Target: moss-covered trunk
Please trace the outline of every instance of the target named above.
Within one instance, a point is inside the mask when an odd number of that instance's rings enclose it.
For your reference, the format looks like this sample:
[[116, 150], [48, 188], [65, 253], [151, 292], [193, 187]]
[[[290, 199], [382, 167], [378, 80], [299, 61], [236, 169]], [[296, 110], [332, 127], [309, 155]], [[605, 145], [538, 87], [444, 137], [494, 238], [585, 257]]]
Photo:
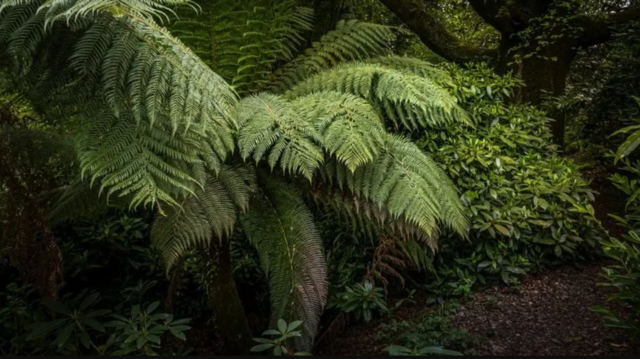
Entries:
[[233, 268], [231, 263], [229, 242], [213, 239], [210, 248], [203, 251], [209, 265], [205, 266], [207, 271], [209, 297], [214, 316], [215, 324], [223, 341], [222, 354], [248, 354], [252, 345], [252, 335], [248, 325], [245, 311], [240, 299], [233, 275]]

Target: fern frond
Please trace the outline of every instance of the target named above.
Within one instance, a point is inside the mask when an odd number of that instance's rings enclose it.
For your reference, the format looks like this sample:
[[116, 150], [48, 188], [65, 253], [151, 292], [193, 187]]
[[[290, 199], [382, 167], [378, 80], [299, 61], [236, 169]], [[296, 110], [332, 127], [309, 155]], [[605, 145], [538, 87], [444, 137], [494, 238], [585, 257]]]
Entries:
[[436, 241], [439, 222], [448, 226], [464, 236], [467, 230], [467, 219], [458, 194], [452, 182], [446, 175], [423, 151], [410, 141], [394, 135], [388, 135], [380, 155], [371, 163], [359, 168], [353, 173], [336, 161], [328, 162], [323, 172], [327, 182], [333, 183], [355, 195], [356, 206], [365, 213], [371, 214], [382, 222], [389, 220], [400, 222], [411, 232], [411, 227], [415, 227], [422, 233], [421, 237], [433, 247], [437, 245]]
[[179, 11], [180, 19], [170, 26], [171, 32], [193, 48], [195, 52], [217, 72], [233, 85], [241, 95], [263, 89], [266, 85], [268, 77], [278, 62], [290, 60], [304, 40], [303, 34], [312, 29], [313, 12], [311, 9], [297, 6], [295, 1], [254, 0], [238, 1], [218, 0], [196, 1], [203, 10], [201, 15], [196, 17], [191, 11]]
[[393, 28], [381, 25], [361, 22], [356, 20], [339, 21], [335, 30], [328, 33], [297, 57], [273, 73], [270, 79], [269, 90], [275, 93], [284, 92], [303, 80], [322, 71], [327, 70], [341, 63], [365, 59], [384, 54], [390, 51], [390, 46], [397, 37]]
[[297, 110], [299, 115], [312, 121], [322, 139], [322, 145], [330, 155], [334, 155], [352, 171], [359, 167], [372, 161], [379, 154], [379, 148], [383, 145], [386, 134], [383, 122], [373, 108], [366, 101], [352, 95], [330, 92], [325, 92], [299, 98], [291, 102], [293, 106]]
[[271, 321], [274, 326], [279, 318], [289, 321], [305, 318], [303, 336], [297, 344], [299, 350], [307, 351], [311, 349], [318, 328], [319, 318], [326, 302], [328, 287], [326, 280], [326, 266], [321, 247], [322, 243], [312, 217], [311, 213], [303, 201], [299, 192], [283, 180], [270, 177], [262, 186], [262, 191], [251, 203], [250, 209], [242, 218], [243, 228], [248, 238], [258, 249], [263, 269], [269, 278], [272, 308]]
[[198, 155], [200, 148], [197, 136], [179, 135], [171, 137], [169, 128], [163, 127], [159, 124], [139, 126], [130, 118], [117, 118], [106, 112], [87, 121], [79, 137], [76, 146], [82, 172], [91, 176], [91, 182], [99, 181], [101, 190], [107, 190], [107, 196], [116, 192], [120, 198], [132, 194], [131, 207], [164, 203], [177, 205], [179, 198], [193, 193], [196, 187], [200, 186], [192, 174], [183, 171], [176, 163], [196, 164], [200, 162]]
[[158, 216], [154, 223], [151, 234], [152, 244], [158, 248], [168, 269], [169, 270], [184, 253], [199, 246], [208, 246], [211, 240], [220, 240], [231, 235], [236, 222], [238, 210], [244, 211], [248, 209], [250, 192], [254, 190], [255, 184], [255, 173], [251, 167], [224, 165], [217, 177], [208, 176], [203, 189], [198, 189], [194, 196], [189, 196], [178, 206], [169, 208], [166, 213]]
[[396, 125], [401, 124], [410, 129], [415, 129], [431, 126], [437, 126], [455, 122], [469, 122], [467, 114], [457, 104], [455, 98], [448, 93], [433, 80], [407, 72], [376, 64], [358, 63], [350, 63], [316, 75], [298, 84], [285, 95], [289, 98], [293, 98], [318, 92], [335, 91], [352, 94], [368, 100], [382, 115], [393, 121]]
[[321, 140], [314, 125], [299, 113], [292, 103], [282, 97], [268, 94], [261, 94], [243, 99], [239, 105], [239, 131], [238, 144], [242, 158], [246, 160], [250, 157], [256, 162], [266, 159], [272, 169], [278, 164], [287, 173], [300, 173], [310, 180], [313, 173], [323, 161], [323, 151], [317, 144]]
[[241, 55], [237, 60], [237, 73], [234, 77], [232, 83], [239, 93], [243, 94], [252, 91], [258, 91], [264, 89], [268, 83], [268, 78], [278, 61], [291, 59], [298, 46], [304, 41], [302, 34], [312, 29], [313, 10], [295, 6], [295, 0], [285, 1], [260, 1], [251, 9], [250, 20], [246, 22], [247, 27], [242, 35], [244, 40], [243, 44], [239, 48]]
[[[137, 121], [148, 120], [151, 124], [162, 115], [170, 120], [174, 133], [180, 129], [184, 131], [195, 124], [203, 133], [216, 130], [219, 125], [234, 126], [237, 95], [222, 78], [210, 69], [188, 48], [166, 30], [148, 18], [139, 16], [135, 11], [122, 6], [118, 16], [109, 16], [101, 12], [85, 18], [74, 15], [72, 22], [65, 26], [64, 22], [56, 21], [56, 34], [72, 29], [75, 36], [68, 36], [67, 40], [74, 42], [73, 53], [67, 55], [68, 66], [61, 69], [41, 69], [41, 71], [71, 71], [82, 76], [81, 83], [92, 83], [103, 91], [115, 115], [131, 110]], [[18, 25], [0, 29], [0, 39], [8, 38], [8, 45], [0, 41], [0, 51], [10, 51], [8, 55], [20, 53], [21, 57], [10, 56], [22, 69], [29, 59], [50, 54], [36, 54], [35, 49], [46, 46], [46, 42], [56, 36], [45, 26], [46, 20], [30, 5], [9, 7], [1, 13], [3, 17], [17, 18], [21, 21]], [[27, 10], [32, 11], [26, 17], [20, 14]], [[71, 83], [79, 82], [77, 77]]]
[[54, 101], [61, 114], [71, 120], [74, 115], [82, 122], [88, 119], [96, 119], [79, 138], [77, 149], [83, 171], [109, 193], [124, 197], [132, 194], [132, 207], [163, 202], [174, 204], [200, 184], [202, 162], [215, 173], [235, 146], [232, 133], [235, 126], [237, 98], [232, 89], [189, 50], [165, 30], [146, 18], [137, 18], [123, 7], [121, 16], [116, 17], [98, 14], [72, 21], [69, 27], [59, 20], [54, 24], [55, 32], [46, 30], [42, 18], [35, 5], [7, 7], [0, 15], [4, 19], [16, 19], [18, 25], [5, 28], [8, 32], [0, 32], [0, 37], [7, 39], [0, 48], [21, 72], [17, 79], [27, 82], [37, 105], [45, 105]]
[[137, 16], [151, 19], [169, 20], [167, 13], [172, 14], [173, 12], [170, 7], [187, 4], [193, 6], [192, 0], [82, 0], [3, 0], [0, 8], [0, 12], [6, 7], [30, 5], [36, 2], [40, 8], [39, 12], [45, 13], [48, 22], [53, 22], [57, 20], [85, 17], [93, 15], [102, 12], [109, 13], [118, 16], [124, 11], [135, 14]]

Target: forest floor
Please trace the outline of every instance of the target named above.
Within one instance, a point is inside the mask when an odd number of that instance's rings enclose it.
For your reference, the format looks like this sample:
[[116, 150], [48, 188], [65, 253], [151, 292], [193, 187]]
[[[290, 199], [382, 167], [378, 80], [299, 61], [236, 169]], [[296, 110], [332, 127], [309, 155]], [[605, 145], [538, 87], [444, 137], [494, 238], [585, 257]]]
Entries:
[[[640, 341], [632, 341], [624, 330], [604, 327], [602, 317], [589, 309], [598, 305], [606, 305], [608, 297], [616, 291], [612, 288], [600, 286], [602, 269], [612, 263], [601, 260], [588, 263], [581, 269], [566, 266], [550, 270], [540, 275], [527, 276], [517, 288], [498, 286], [474, 294], [472, 298], [465, 300], [451, 319], [452, 327], [467, 332], [478, 339], [475, 348], [477, 355], [640, 355]], [[404, 304], [391, 315], [373, 322], [349, 326], [337, 339], [316, 349], [316, 355], [384, 355], [384, 346], [376, 338], [392, 320], [413, 322], [420, 321], [430, 310], [423, 299], [417, 299], [412, 303]], [[618, 236], [624, 232], [607, 214], [620, 212], [620, 198], [606, 177], [607, 173], [596, 169], [583, 175], [592, 179], [592, 186], [597, 192], [595, 209], [597, 216], [611, 235]]]
[[[610, 263], [599, 261], [588, 264], [584, 269], [565, 267], [552, 270], [542, 275], [525, 277], [519, 289], [497, 286], [482, 292], [475, 293], [473, 297], [463, 302], [457, 313], [452, 319], [453, 328], [466, 331], [480, 340], [475, 348], [478, 355], [635, 355], [640, 354], [640, 342], [631, 342], [627, 333], [622, 330], [604, 327], [601, 317], [589, 309], [595, 306], [607, 303], [607, 297], [613, 293], [612, 288], [599, 286], [601, 268]], [[315, 352], [322, 355], [384, 355], [384, 348], [376, 339], [384, 324], [396, 320], [415, 321], [421, 319], [428, 310], [422, 300], [417, 300], [412, 304], [405, 304], [391, 316], [369, 323], [361, 323], [348, 328], [335, 340]]]

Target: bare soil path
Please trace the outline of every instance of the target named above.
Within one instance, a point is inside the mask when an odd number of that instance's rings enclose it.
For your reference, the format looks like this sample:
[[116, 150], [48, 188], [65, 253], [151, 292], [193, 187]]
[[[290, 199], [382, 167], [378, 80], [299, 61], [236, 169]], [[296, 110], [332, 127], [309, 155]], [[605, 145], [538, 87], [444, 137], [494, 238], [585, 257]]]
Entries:
[[626, 332], [616, 329], [604, 327], [601, 317], [589, 309], [595, 306], [607, 303], [607, 297], [613, 292], [611, 288], [599, 286], [601, 267], [607, 263], [598, 262], [591, 264], [582, 270], [566, 267], [551, 271], [543, 275], [525, 278], [518, 293], [503, 287], [494, 288], [481, 293], [476, 293], [473, 300], [466, 302], [454, 319], [456, 326], [484, 336], [486, 340], [477, 349], [479, 355], [640, 355], [640, 345], [631, 341]]

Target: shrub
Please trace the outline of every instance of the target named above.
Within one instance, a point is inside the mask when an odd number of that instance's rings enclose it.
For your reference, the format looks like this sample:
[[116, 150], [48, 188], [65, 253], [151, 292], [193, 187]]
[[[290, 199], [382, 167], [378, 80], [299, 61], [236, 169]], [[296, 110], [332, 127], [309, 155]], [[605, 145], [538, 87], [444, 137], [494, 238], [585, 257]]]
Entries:
[[376, 336], [376, 341], [383, 345], [393, 344], [386, 348], [390, 355], [424, 355], [428, 354], [451, 355], [460, 354], [449, 349], [451, 349], [469, 354], [475, 354], [474, 348], [478, 343], [478, 339], [467, 332], [458, 330], [451, 326], [451, 317], [457, 312], [459, 304], [453, 302], [448, 302], [421, 317], [411, 321], [400, 321], [392, 320], [389, 324], [381, 324], [381, 330]]
[[291, 340], [302, 336], [300, 330], [296, 330], [303, 324], [303, 321], [294, 321], [288, 324], [285, 320], [279, 319], [277, 322], [277, 329], [270, 329], [264, 332], [263, 335], [268, 335], [274, 338], [254, 338], [253, 340], [259, 344], [251, 348], [251, 352], [258, 352], [271, 351], [274, 356], [288, 355], [301, 356], [311, 355], [306, 352], [294, 352]]
[[338, 294], [329, 301], [328, 309], [336, 308], [345, 313], [352, 313], [357, 321], [363, 319], [368, 323], [373, 317], [374, 311], [386, 314], [389, 310], [383, 294], [383, 288], [375, 287], [368, 280], [363, 284], [357, 284], [352, 287], [347, 286], [344, 292]]
[[595, 199], [587, 181], [580, 177], [578, 166], [571, 161], [557, 156], [548, 131], [545, 113], [531, 106], [505, 104], [518, 82], [509, 76], [499, 77], [482, 65], [463, 70], [450, 66], [453, 79], [451, 90], [474, 120], [475, 128], [471, 130], [452, 125], [423, 135], [418, 141], [445, 170], [457, 186], [471, 218], [472, 228], [468, 242], [445, 233], [448, 238], [444, 240], [434, 263], [439, 278], [430, 287], [444, 294], [466, 294], [477, 282], [484, 283], [491, 278], [499, 278], [508, 284], [517, 283], [519, 275], [555, 264], [580, 262], [600, 239], [602, 231], [590, 203]]

